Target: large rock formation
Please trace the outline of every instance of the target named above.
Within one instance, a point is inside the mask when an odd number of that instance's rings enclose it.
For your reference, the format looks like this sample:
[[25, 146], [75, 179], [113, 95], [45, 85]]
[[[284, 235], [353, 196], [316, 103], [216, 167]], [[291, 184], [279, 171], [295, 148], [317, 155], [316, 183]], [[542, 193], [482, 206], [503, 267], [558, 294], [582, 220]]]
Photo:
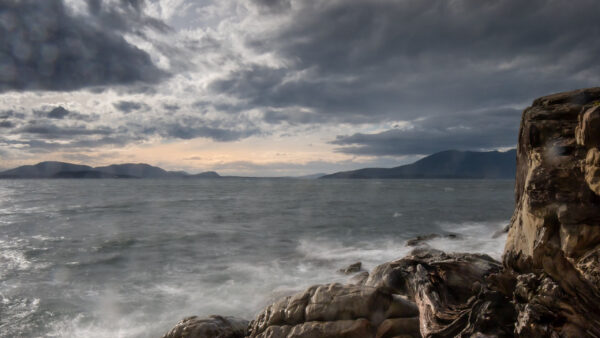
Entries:
[[582, 337], [588, 335], [600, 337], [600, 152], [600, 87], [541, 97], [523, 112], [517, 153], [516, 206], [505, 249], [504, 264], [509, 271], [519, 276], [515, 297], [519, 314], [516, 332], [521, 335], [558, 333], [565, 336]]
[[[600, 337], [600, 87], [548, 96], [538, 99], [523, 113], [517, 153], [516, 208], [511, 223], [502, 264], [485, 255], [467, 254], [448, 254], [430, 249], [417, 248], [407, 257], [378, 266], [370, 274], [363, 272], [346, 285], [338, 284], [317, 285], [295, 295], [281, 299], [263, 310], [245, 329], [236, 331], [237, 336], [229, 336], [231, 322], [212, 319], [181, 323], [165, 337], [239, 337], [242, 333], [247, 337], [275, 338], [326, 337], [578, 337]], [[216, 333], [192, 335], [193, 329], [201, 327]]]

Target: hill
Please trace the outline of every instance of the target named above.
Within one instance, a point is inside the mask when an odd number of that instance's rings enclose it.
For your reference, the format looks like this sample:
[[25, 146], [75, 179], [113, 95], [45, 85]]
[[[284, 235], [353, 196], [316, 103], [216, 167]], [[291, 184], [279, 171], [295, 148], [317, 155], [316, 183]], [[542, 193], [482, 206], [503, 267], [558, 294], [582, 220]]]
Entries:
[[392, 168], [368, 168], [351, 171], [340, 172], [320, 177], [324, 179], [347, 178], [375, 179], [412, 178], [454, 178], [495, 179], [514, 178], [516, 171], [516, 151], [515, 149], [504, 152], [495, 151], [485, 152], [462, 151], [452, 150], [444, 151], [436, 153], [419, 160], [412, 164], [400, 166]]
[[0, 172], [0, 179], [12, 179], [51, 178], [155, 178], [221, 178], [216, 172], [206, 172], [194, 175], [181, 171], [167, 171], [161, 168], [141, 163], [135, 164], [131, 163], [123, 164], [115, 164], [107, 166], [97, 167], [60, 162], [49, 161], [40, 163], [33, 165], [27, 165]]

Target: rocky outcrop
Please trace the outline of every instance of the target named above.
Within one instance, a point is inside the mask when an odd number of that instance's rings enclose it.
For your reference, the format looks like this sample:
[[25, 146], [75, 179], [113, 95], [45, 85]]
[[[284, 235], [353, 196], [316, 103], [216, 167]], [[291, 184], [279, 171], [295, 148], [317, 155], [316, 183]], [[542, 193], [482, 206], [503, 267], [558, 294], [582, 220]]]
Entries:
[[[412, 302], [392, 292], [388, 288], [359, 285], [343, 285], [335, 283], [314, 286], [301, 293], [283, 299], [269, 306], [250, 324], [249, 337], [363, 337], [374, 337], [380, 325], [387, 320], [386, 326], [393, 326], [389, 320], [398, 320], [412, 331], [406, 333], [418, 334], [417, 306]], [[306, 332], [319, 332], [318, 335], [306, 335]]]
[[[380, 265], [370, 273], [362, 272], [354, 276], [348, 284], [317, 285], [295, 295], [281, 299], [264, 309], [245, 329], [246, 337], [282, 338], [321, 337], [600, 337], [600, 87], [541, 97], [523, 112], [517, 152], [516, 207], [510, 225], [502, 264], [485, 255], [446, 253], [422, 247], [416, 249], [407, 257]], [[193, 335], [177, 327], [165, 337], [231, 337], [220, 333]], [[209, 318], [226, 332], [230, 325]], [[181, 327], [193, 327], [183, 321]], [[206, 322], [199, 320], [199, 328]]]
[[519, 322], [515, 332], [525, 335], [531, 326], [536, 328], [531, 334], [559, 334], [565, 336], [582, 337], [587, 335], [600, 336], [600, 261], [600, 159], [598, 148], [600, 144], [600, 87], [541, 97], [523, 112], [517, 154], [516, 206], [506, 244], [504, 258], [504, 264], [509, 271], [519, 276], [516, 296], [519, 312]]

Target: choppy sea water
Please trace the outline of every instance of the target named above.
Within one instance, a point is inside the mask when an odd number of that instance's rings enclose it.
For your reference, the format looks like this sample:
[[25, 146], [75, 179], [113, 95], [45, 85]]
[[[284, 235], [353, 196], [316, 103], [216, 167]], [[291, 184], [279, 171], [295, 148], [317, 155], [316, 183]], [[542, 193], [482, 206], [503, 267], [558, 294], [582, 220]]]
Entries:
[[312, 284], [348, 280], [335, 271], [358, 260], [368, 269], [387, 261], [402, 257], [410, 251], [404, 241], [419, 234], [452, 232], [461, 235], [459, 239], [437, 239], [430, 242], [430, 246], [448, 251], [485, 252], [499, 259], [506, 236], [492, 238], [493, 233], [509, 222], [513, 205], [513, 180], [306, 180], [282, 179], [224, 179], [220, 180], [0, 180], [0, 337], [159, 337], [185, 316], [218, 314], [239, 316], [250, 319], [269, 301], [278, 295], [302, 289]]

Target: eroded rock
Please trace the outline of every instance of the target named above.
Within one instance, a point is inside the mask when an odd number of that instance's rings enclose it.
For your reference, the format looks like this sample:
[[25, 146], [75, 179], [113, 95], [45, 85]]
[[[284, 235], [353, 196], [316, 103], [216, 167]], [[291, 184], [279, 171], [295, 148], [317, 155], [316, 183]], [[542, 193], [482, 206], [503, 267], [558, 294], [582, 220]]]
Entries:
[[345, 331], [350, 321], [365, 320], [369, 323], [360, 326], [361, 333], [368, 327], [373, 337], [379, 325], [385, 320], [391, 318], [399, 318], [414, 317], [419, 314], [416, 305], [412, 302], [399, 295], [394, 294], [384, 287], [373, 287], [361, 285], [344, 285], [337, 283], [322, 285], [316, 285], [301, 293], [283, 299], [269, 306], [250, 324], [249, 337], [304, 337], [293, 332], [305, 332], [307, 327], [313, 327], [316, 323], [320, 323], [344, 321], [345, 325], [318, 325], [319, 330], [325, 335], [335, 337], [344, 335], [338, 330], [342, 327]]
[[571, 337], [600, 336], [600, 297], [598, 248], [600, 244], [600, 154], [598, 148], [600, 144], [600, 87], [546, 96], [536, 100], [523, 114], [517, 152], [516, 207], [505, 248], [504, 265], [517, 275], [518, 283], [515, 292], [518, 316], [515, 333], [522, 336], [549, 336], [553, 335]]
[[337, 271], [339, 272], [346, 275], [354, 274], [362, 271], [362, 262], [358, 262], [351, 264], [344, 268]]
[[175, 325], [176, 326], [161, 338], [245, 338], [248, 325], [248, 321], [232, 317], [215, 316], [217, 315], [206, 318], [200, 318], [196, 316], [187, 317]]

